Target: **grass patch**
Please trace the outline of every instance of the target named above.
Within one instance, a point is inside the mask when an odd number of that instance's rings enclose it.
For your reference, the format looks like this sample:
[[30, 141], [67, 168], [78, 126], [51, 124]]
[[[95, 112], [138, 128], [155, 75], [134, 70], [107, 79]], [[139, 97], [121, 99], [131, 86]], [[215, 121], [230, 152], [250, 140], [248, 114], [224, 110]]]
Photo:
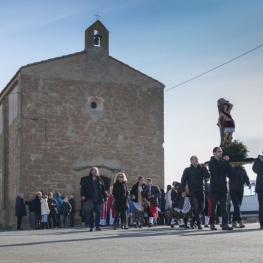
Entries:
[[2, 223], [1, 225], [0, 223], [0, 231], [7, 230], [11, 230], [14, 229], [10, 226], [3, 227]]

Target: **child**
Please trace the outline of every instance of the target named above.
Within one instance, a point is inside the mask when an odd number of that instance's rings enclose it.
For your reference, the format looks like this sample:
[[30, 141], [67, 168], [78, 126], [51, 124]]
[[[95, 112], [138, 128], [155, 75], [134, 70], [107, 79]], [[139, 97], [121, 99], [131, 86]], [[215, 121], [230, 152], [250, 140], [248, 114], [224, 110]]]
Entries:
[[128, 211], [128, 215], [129, 225], [133, 225], [133, 217], [132, 216], [134, 211], [134, 207], [133, 202], [130, 198], [129, 201], [129, 207], [127, 213]]
[[69, 227], [68, 226], [68, 221], [70, 213], [72, 208], [69, 202], [68, 201], [68, 197], [64, 197], [63, 202], [60, 208], [60, 212], [61, 228]]
[[49, 207], [47, 201], [47, 195], [43, 195], [43, 196], [40, 201], [41, 203], [41, 214], [42, 218], [41, 223], [41, 227], [42, 229], [46, 228], [46, 229], [48, 228], [47, 224], [48, 216], [50, 212]]

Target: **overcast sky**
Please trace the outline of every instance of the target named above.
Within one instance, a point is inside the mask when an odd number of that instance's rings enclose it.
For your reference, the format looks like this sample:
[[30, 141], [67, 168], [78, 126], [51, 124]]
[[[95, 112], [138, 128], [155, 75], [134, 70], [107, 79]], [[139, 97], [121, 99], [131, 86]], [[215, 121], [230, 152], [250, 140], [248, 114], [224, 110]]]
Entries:
[[[263, 44], [263, 0], [257, 0], [158, 0], [102, 0], [90, 1], [86, 0], [70, 1], [64, 0], [28, 1], [8, 1], [0, 0], [0, 89], [3, 89], [19, 68], [26, 64], [84, 50], [84, 30], [97, 20], [94, 14], [99, 13], [99, 18], [110, 32], [110, 55], [165, 84], [166, 90]], [[198, 155], [200, 162], [209, 160], [214, 146], [219, 145], [219, 131], [216, 125], [218, 116], [217, 100], [222, 97], [234, 104], [232, 115], [236, 123], [236, 132], [234, 138], [243, 141], [248, 147], [250, 157], [255, 157], [263, 151], [263, 120], [262, 116], [263, 86], [263, 47], [227, 65], [165, 93], [165, 172], [166, 184], [180, 179], [184, 168], [188, 166], [190, 155]], [[247, 169], [250, 179], [256, 179], [249, 165]]]

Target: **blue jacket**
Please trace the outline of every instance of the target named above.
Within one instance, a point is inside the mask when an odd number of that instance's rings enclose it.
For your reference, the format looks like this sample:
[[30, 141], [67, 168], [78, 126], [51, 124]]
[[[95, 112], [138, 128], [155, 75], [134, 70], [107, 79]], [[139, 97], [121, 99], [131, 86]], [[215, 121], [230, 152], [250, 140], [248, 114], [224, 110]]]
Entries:
[[131, 200], [129, 200], [128, 203], [129, 203], [128, 214], [131, 213], [133, 213], [134, 209], [133, 201]]
[[59, 196], [55, 196], [54, 198], [57, 202], [58, 206], [57, 207], [58, 212], [60, 212], [60, 209], [63, 202], [62, 200]]

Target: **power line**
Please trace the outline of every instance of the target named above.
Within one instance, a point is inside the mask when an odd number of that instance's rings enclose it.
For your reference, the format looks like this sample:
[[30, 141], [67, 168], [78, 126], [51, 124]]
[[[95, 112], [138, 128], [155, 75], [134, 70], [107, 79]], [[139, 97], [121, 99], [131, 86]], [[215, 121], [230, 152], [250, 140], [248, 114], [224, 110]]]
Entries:
[[222, 64], [207, 71], [192, 78], [179, 84], [164, 91], [165, 92], [169, 91], [179, 86], [189, 82], [208, 73], [217, 69], [227, 64], [228, 64], [233, 61], [236, 60], [241, 57], [246, 55], [246, 54], [250, 53], [255, 50], [263, 46], [263, 44], [262, 44], [258, 46], [257, 47], [250, 50], [230, 60]]
[[[171, 90], [177, 87], [187, 83], [204, 75], [219, 68], [236, 60], [258, 49], [263, 46], [263, 44], [260, 45], [236, 57], [222, 64], [207, 71], [192, 78], [174, 86], [170, 88], [160, 92], [158, 92], [158, 94], [162, 94], [163, 93]], [[156, 93], [155, 95], [149, 97], [143, 100], [138, 101], [133, 103], [133, 105], [136, 104], [146, 101], [154, 97], [156, 97]], [[136, 99], [137, 97], [133, 98]]]

